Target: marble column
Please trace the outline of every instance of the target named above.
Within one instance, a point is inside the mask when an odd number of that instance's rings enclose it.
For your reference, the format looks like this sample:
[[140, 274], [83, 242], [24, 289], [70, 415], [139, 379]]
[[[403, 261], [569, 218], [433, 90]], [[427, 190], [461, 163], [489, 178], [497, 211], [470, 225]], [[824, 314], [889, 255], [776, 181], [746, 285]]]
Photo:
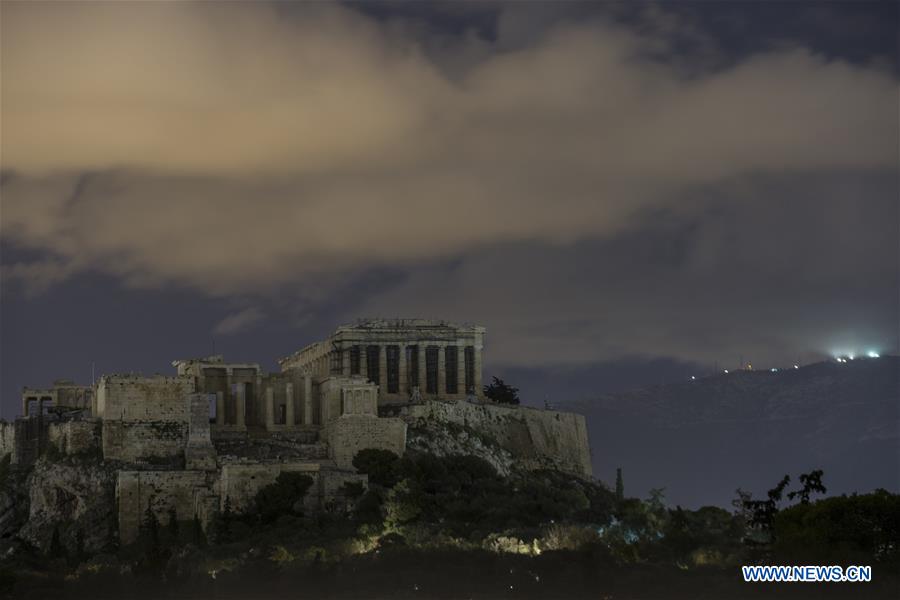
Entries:
[[457, 342], [457, 395], [461, 398], [465, 398], [467, 393], [465, 374], [466, 373], [465, 366], [465, 343], [462, 339]]
[[368, 380], [368, 350], [366, 345], [360, 345], [360, 373], [362, 377]]
[[216, 394], [216, 425], [221, 426], [225, 424], [225, 403], [224, 392], [218, 391]]
[[285, 387], [286, 408], [285, 411], [285, 427], [294, 427], [294, 407], [293, 384], [288, 382]]
[[351, 352], [350, 348], [346, 348], [341, 350], [342, 354], [341, 367], [342, 365], [342, 374], [346, 377], [351, 375]]
[[274, 391], [271, 386], [267, 386], [265, 392], [265, 422], [267, 430], [274, 430]]
[[420, 394], [424, 396], [426, 393], [427, 374], [426, 363], [426, 345], [421, 342], [418, 345], [418, 379], [417, 384], [419, 388]]
[[309, 425], [313, 424], [313, 410], [312, 387], [312, 381], [311, 376], [306, 375], [303, 377], [304, 381], [304, 424]]
[[387, 369], [386, 350], [386, 346], [382, 344], [379, 348], [378, 354], [379, 358], [379, 388], [380, 386], [379, 394], [382, 399], [387, 392]]
[[[226, 385], [224, 393], [224, 397], [226, 408], [226, 415], [227, 417], [228, 407], [235, 405], [236, 399], [232, 389], [232, 368], [226, 368]], [[229, 419], [226, 418], [226, 424]], [[233, 422], [228, 424], [234, 424]], [[236, 408], [235, 413], [236, 415]]]
[[483, 394], [482, 371], [482, 348], [477, 345], [474, 348], [474, 391], [476, 396], [481, 397]]
[[446, 396], [446, 356], [445, 345], [441, 344], [438, 348], [437, 390], [437, 396], [442, 397]]
[[237, 427], [242, 429], [245, 428], [246, 398], [245, 400], [246, 388], [246, 384], [242, 382], [237, 384], [236, 403], [236, 423]]
[[399, 356], [398, 361], [399, 365], [398, 369], [399, 373], [398, 380], [398, 391], [402, 401], [406, 401], [409, 397], [407, 357], [406, 359], [407, 347], [405, 344], [399, 344]]

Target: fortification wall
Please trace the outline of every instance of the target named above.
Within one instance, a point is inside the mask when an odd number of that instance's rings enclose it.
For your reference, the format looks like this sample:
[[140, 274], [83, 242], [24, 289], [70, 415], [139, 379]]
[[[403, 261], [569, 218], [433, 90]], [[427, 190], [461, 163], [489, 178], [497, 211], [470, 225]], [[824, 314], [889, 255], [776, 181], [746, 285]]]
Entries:
[[592, 476], [590, 448], [585, 419], [583, 415], [572, 413], [493, 404], [480, 404], [465, 402], [442, 402], [428, 401], [423, 404], [404, 407], [400, 412], [411, 424], [420, 419], [441, 421], [470, 427], [491, 437], [514, 456], [522, 467], [529, 469], [553, 468], [588, 478]]
[[164, 462], [175, 463], [182, 460], [188, 437], [193, 379], [189, 377], [162, 377], [105, 376], [99, 383], [97, 396], [98, 412], [102, 420], [102, 444], [104, 459], [135, 463], [155, 463]]
[[0, 458], [10, 454], [11, 463], [15, 461], [15, 423], [0, 422]]
[[117, 460], [130, 463], [159, 463], [174, 464], [183, 457], [188, 431], [188, 424], [168, 421], [132, 422], [102, 421], [102, 446], [104, 459]]
[[255, 464], [227, 464], [222, 466], [220, 490], [221, 504], [220, 509], [224, 509], [225, 499], [229, 499], [231, 510], [238, 512], [243, 512], [252, 508], [254, 499], [261, 488], [275, 482], [279, 474], [283, 472], [302, 472], [313, 478], [314, 482], [318, 482], [320, 465], [316, 463], [259, 463]]
[[58, 423], [52, 423], [48, 426], [47, 439], [48, 443], [55, 445], [61, 453], [70, 455], [94, 451], [100, 449], [100, 422], [96, 420], [84, 420], [80, 421], [70, 421]]
[[203, 471], [119, 471], [117, 480], [116, 493], [118, 508], [119, 534], [122, 543], [130, 543], [137, 539], [140, 527], [145, 518], [148, 506], [162, 525], [169, 523], [170, 511], [174, 506], [178, 521], [192, 520], [195, 515], [211, 518], [208, 512], [197, 506], [203, 504], [206, 498], [216, 493], [216, 479]]
[[295, 463], [245, 464], [227, 464], [222, 467], [220, 485], [220, 510], [224, 509], [226, 497], [233, 511], [241, 512], [253, 509], [256, 496], [262, 487], [275, 483], [281, 472], [299, 472], [309, 475], [314, 481], [304, 500], [304, 508], [309, 511], [314, 511], [329, 503], [342, 501], [344, 496], [344, 484], [348, 482], [358, 482], [367, 486], [367, 476], [322, 465], [318, 463], [296, 462]]
[[405, 450], [407, 423], [400, 418], [380, 418], [364, 415], [345, 415], [331, 421], [326, 425], [325, 432], [329, 447], [329, 456], [339, 468], [351, 469], [354, 456], [361, 450], [371, 448], [389, 450], [401, 456]]
[[189, 408], [184, 398], [193, 391], [193, 379], [189, 377], [171, 377], [105, 376], [98, 386], [98, 415], [105, 420], [132, 421], [180, 421], [187, 422], [189, 418]]

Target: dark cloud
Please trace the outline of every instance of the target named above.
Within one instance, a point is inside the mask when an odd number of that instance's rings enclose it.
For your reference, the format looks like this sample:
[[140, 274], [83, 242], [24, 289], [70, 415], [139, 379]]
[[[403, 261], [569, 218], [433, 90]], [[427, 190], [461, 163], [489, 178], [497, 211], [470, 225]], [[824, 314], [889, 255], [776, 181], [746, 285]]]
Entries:
[[[785, 7], [785, 22], [758, 36], [778, 10], [714, 6], [709, 12], [666, 5], [596, 9], [597, 4], [381, 5], [206, 3], [6, 3], [2, 21], [2, 221], [4, 284], [23, 283], [33, 304], [5, 302], [4, 315], [52, 309], [47, 298], [60, 300], [94, 277], [124, 285], [115, 295], [133, 301], [132, 288], [210, 307], [195, 323], [204, 349], [213, 329], [241, 350], [277, 337], [285, 351], [296, 349], [344, 319], [369, 314], [448, 317], [481, 322], [490, 327], [490, 354], [496, 368], [590, 368], [611, 360], [661, 357], [705, 364], [745, 357], [774, 362], [865, 344], [896, 348], [897, 230], [897, 83], [893, 65], [885, 61], [883, 27], [859, 12], [857, 38], [829, 30], [844, 12]], [[861, 36], [869, 40], [857, 54], [841, 50]], [[159, 301], [159, 318], [178, 311], [173, 301]], [[168, 360], [171, 348], [160, 340], [152, 346]]]
[[490, 354], [499, 364], [536, 366], [589, 365], [622, 357], [679, 357], [711, 368], [714, 363], [737, 366], [741, 356], [761, 366], [778, 366], [843, 352], [897, 349], [898, 225], [897, 190], [893, 172], [880, 175], [837, 173], [755, 177], [705, 190], [696, 197], [679, 199], [692, 209], [654, 212], [616, 236], [553, 245], [528, 243], [501, 245], [473, 252], [451, 268], [422, 267], [397, 288], [373, 297], [362, 311], [371, 314], [426, 311], [463, 320], [479, 320], [492, 326]]

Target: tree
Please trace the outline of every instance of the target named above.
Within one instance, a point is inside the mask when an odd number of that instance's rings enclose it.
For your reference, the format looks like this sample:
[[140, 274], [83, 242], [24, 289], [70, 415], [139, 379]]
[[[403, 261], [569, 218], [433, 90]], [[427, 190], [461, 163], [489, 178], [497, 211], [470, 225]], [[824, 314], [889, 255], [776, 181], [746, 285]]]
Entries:
[[798, 477], [802, 486], [801, 490], [792, 491], [787, 494], [788, 499], [800, 498], [800, 504], [808, 504], [811, 493], [818, 493], [824, 494], [828, 491], [822, 483], [823, 470], [814, 470], [807, 474], [802, 474]]
[[232, 510], [230, 496], [226, 496], [223, 509], [218, 521], [218, 525], [215, 538], [216, 543], [227, 543], [231, 541], [231, 532]]
[[202, 548], [206, 545], [206, 539], [201, 522], [199, 516], [195, 514], [193, 520], [193, 540], [195, 545]]
[[624, 486], [623, 481], [622, 468], [618, 467], [616, 473], [616, 481], [615, 488], [616, 500], [620, 502], [624, 499]]
[[169, 509], [168, 514], [169, 519], [168, 526], [169, 536], [172, 542], [173, 543], [177, 544], [179, 539], [179, 527], [176, 508], [172, 505]]
[[153, 512], [151, 504], [149, 502], [144, 514], [143, 527], [148, 547], [148, 554], [151, 559], [157, 558], [160, 553], [159, 532], [159, 523], [154, 511]]
[[354, 457], [352, 463], [359, 473], [366, 474], [370, 482], [387, 488], [393, 487], [398, 480], [397, 465], [399, 458], [396, 454], [387, 449], [361, 449]]
[[256, 504], [259, 515], [263, 522], [272, 522], [282, 515], [291, 513], [295, 511], [295, 506], [302, 501], [308, 490], [313, 485], [313, 479], [307, 474], [296, 472], [283, 472], [278, 475], [275, 482], [260, 489], [256, 497]]
[[65, 552], [61, 542], [59, 527], [57, 524], [54, 528], [51, 539], [49, 550], [50, 556], [53, 558], [61, 558], [64, 556]]
[[75, 552], [75, 559], [79, 562], [85, 558], [85, 535], [83, 529], [79, 528], [76, 533], [75, 538], [76, 545]]
[[749, 526], [755, 528], [771, 538], [772, 527], [774, 518], [778, 511], [778, 505], [782, 498], [786, 487], [790, 482], [790, 475], [785, 475], [779, 483], [773, 488], [768, 491], [766, 500], [754, 500], [749, 496], [743, 500], [744, 507], [749, 515]]
[[498, 403], [519, 405], [520, 401], [518, 394], [519, 389], [509, 385], [499, 378], [494, 376], [491, 384], [484, 386], [484, 395], [488, 398]]

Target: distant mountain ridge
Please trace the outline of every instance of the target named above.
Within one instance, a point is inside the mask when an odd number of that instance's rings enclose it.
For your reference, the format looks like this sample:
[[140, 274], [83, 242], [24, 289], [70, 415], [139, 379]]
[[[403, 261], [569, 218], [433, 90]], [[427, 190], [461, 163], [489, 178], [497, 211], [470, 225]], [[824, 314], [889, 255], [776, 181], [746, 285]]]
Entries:
[[863, 492], [882, 487], [896, 492], [900, 486], [900, 356], [888, 356], [877, 358], [859, 358], [842, 364], [834, 361], [772, 371], [739, 371], [597, 397], [593, 400], [567, 403], [560, 407], [587, 415], [595, 476], [611, 482], [617, 467], [623, 467], [629, 494], [644, 495], [650, 488], [665, 487], [669, 502], [690, 506], [713, 504], [728, 506], [738, 486], [761, 494], [786, 473], [797, 474], [822, 467], [829, 493]]

